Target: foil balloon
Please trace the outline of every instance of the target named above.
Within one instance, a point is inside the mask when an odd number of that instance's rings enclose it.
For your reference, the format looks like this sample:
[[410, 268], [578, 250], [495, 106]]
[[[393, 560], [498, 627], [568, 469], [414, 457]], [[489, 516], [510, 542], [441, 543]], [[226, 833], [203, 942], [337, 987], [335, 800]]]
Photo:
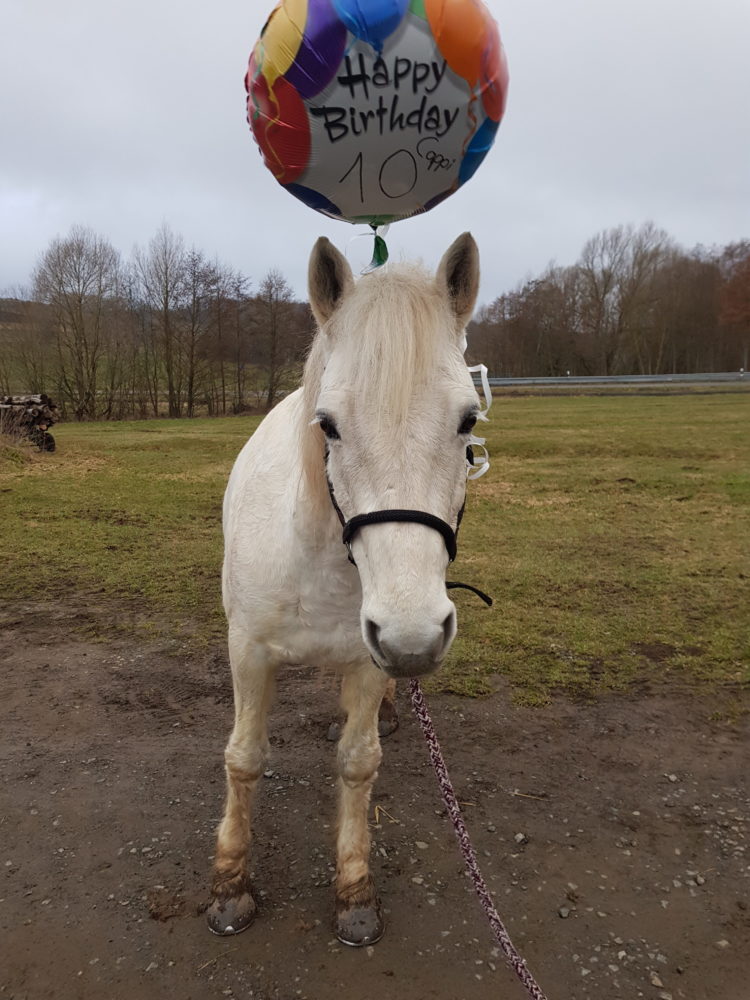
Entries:
[[425, 211], [440, 203], [473, 176], [492, 146], [505, 109], [508, 86], [508, 70], [498, 28], [482, 0], [282, 0], [272, 12], [251, 55], [246, 80], [248, 120], [267, 166], [282, 186], [307, 205], [333, 218], [379, 226]]

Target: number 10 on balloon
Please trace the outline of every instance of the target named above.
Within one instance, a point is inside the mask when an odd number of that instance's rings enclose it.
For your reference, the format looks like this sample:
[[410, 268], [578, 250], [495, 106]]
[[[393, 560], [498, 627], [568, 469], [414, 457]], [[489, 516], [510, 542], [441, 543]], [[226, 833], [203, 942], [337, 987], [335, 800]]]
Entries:
[[[366, 172], [368, 181], [376, 178], [378, 188], [384, 196], [395, 201], [411, 193], [418, 184], [420, 166], [414, 154], [408, 149], [400, 148], [379, 162], [368, 157], [366, 163], [364, 153], [360, 151], [354, 160], [337, 182], [341, 185], [348, 180], [356, 186], [361, 204], [365, 205], [365, 190], [370, 188], [370, 183], [366, 183]], [[435, 137], [426, 137], [417, 147], [417, 154], [424, 162], [424, 169], [429, 172], [451, 169], [455, 161], [433, 148], [425, 148], [425, 143], [436, 142]]]

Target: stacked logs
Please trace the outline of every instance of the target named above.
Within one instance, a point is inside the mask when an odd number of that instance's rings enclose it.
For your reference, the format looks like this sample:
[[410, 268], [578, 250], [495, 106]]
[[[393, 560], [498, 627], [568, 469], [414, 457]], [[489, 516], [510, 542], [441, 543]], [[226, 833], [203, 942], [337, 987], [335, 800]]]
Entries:
[[32, 441], [42, 451], [55, 451], [55, 440], [48, 430], [58, 419], [57, 407], [47, 394], [6, 396], [0, 398], [0, 432], [16, 437], [25, 437]]

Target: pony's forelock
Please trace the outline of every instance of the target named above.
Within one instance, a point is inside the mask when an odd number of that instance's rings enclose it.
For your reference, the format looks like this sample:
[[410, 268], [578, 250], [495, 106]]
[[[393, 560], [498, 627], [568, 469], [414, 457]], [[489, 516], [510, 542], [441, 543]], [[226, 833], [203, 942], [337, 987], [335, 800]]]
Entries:
[[411, 264], [387, 267], [361, 278], [323, 330], [316, 334], [305, 367], [303, 388], [305, 417], [302, 444], [303, 466], [313, 498], [321, 496], [328, 502], [324, 468], [324, 436], [318, 426], [307, 426], [314, 418], [325, 367], [326, 338], [342, 353], [341, 362], [347, 373], [347, 389], [359, 397], [375, 395], [379, 403], [374, 420], [396, 428], [405, 426], [415, 389], [432, 380], [447, 351], [456, 350], [457, 338], [447, 304], [433, 277], [420, 266]]

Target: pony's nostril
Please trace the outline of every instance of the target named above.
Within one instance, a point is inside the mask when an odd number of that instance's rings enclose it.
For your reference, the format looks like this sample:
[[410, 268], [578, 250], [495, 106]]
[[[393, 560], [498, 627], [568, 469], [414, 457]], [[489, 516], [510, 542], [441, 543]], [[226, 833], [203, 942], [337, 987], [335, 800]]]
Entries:
[[455, 610], [451, 610], [442, 623], [443, 638], [442, 651], [443, 656], [446, 654], [455, 636], [457, 627], [456, 624], [456, 615]]
[[365, 626], [365, 631], [367, 642], [376, 655], [378, 659], [383, 660], [385, 659], [380, 643], [380, 628], [372, 619], [366, 619]]

